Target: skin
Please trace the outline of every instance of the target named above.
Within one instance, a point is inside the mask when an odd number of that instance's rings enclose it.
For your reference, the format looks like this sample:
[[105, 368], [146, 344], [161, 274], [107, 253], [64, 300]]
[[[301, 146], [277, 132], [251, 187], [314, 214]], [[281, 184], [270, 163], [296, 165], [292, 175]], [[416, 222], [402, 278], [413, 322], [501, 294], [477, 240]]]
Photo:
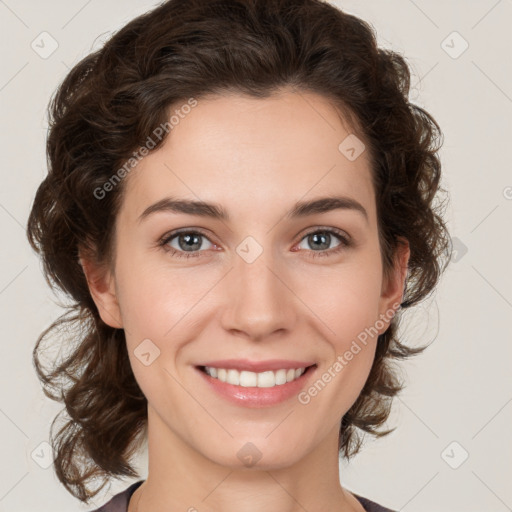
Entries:
[[[305, 406], [295, 398], [274, 406], [256, 409], [233, 405], [207, 388], [193, 366], [204, 360], [239, 358], [258, 360], [277, 358], [317, 361], [319, 377], [331, 367], [337, 356], [346, 352], [358, 335], [401, 301], [409, 253], [408, 245], [397, 255], [395, 268], [386, 280], [382, 267], [377, 228], [376, 205], [367, 151], [351, 162], [337, 147], [350, 132], [330, 102], [320, 95], [287, 91], [263, 100], [239, 95], [217, 96], [199, 100], [197, 106], [174, 128], [162, 147], [146, 156], [125, 179], [126, 194], [116, 221], [116, 254], [114, 272], [82, 258], [82, 265], [103, 321], [124, 330], [134, 376], [148, 400], [148, 478], [130, 500], [129, 512], [159, 510], [263, 511], [364, 511], [352, 494], [340, 485], [337, 444], [340, 421], [362, 391], [374, 358], [377, 336], [370, 337], [359, 353]], [[167, 196], [219, 203], [232, 216], [229, 222], [182, 213], [157, 212], [138, 223], [138, 217], [148, 206]], [[348, 196], [358, 201], [367, 211], [368, 219], [355, 210], [339, 209], [292, 220], [284, 217], [297, 201], [334, 195]], [[178, 228], [197, 228], [206, 232], [197, 258], [175, 258], [156, 243], [162, 236]], [[332, 227], [350, 235], [353, 245], [321, 258], [314, 255], [338, 247], [341, 242], [333, 234], [327, 249], [318, 249], [307, 235]], [[248, 264], [235, 250], [247, 236], [252, 236], [264, 250], [254, 262]], [[145, 338], [160, 349], [160, 356], [146, 367], [133, 352]], [[263, 454], [256, 465], [247, 468], [236, 454], [249, 441]], [[167, 244], [180, 251], [178, 236]], [[385, 320], [379, 334], [386, 330], [390, 322]]]

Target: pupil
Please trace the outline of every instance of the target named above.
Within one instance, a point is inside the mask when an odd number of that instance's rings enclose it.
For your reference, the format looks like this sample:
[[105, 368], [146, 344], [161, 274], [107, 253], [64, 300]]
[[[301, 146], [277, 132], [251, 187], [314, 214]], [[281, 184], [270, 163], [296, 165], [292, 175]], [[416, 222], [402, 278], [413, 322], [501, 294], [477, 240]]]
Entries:
[[[185, 250], [190, 249], [195, 249], [193, 248], [199, 249], [199, 248], [201, 244], [198, 240], [199, 240], [199, 236], [197, 235], [183, 235], [179, 237], [179, 242], [180, 248]], [[181, 243], [183, 239], [186, 240], [184, 244]], [[193, 247], [196, 246], [198, 247]]]
[[[329, 248], [329, 242], [330, 236], [328, 233], [324, 233], [320, 234], [316, 233], [310, 236], [315, 240], [315, 244], [319, 240], [323, 240], [321, 241], [320, 242], [320, 248], [325, 249]], [[317, 245], [316, 244], [317, 248], [319, 247], [318, 243]]]

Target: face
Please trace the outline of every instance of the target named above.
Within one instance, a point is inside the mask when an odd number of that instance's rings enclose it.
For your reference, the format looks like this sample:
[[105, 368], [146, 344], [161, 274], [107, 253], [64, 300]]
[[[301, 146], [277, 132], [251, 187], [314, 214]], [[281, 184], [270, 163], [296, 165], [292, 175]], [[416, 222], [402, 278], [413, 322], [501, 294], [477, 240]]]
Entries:
[[[211, 461], [231, 467], [244, 465], [243, 453], [261, 457], [261, 465], [270, 468], [291, 465], [328, 440], [336, 444], [341, 418], [356, 400], [368, 376], [373, 361], [378, 335], [386, 330], [403, 288], [408, 253], [402, 254], [401, 268], [384, 280], [378, 236], [375, 197], [366, 150], [356, 158], [341, 143], [350, 133], [331, 104], [323, 97], [309, 93], [286, 92], [265, 100], [233, 95], [202, 99], [173, 129], [161, 148], [145, 157], [125, 179], [125, 195], [116, 223], [116, 248], [115, 271], [95, 281], [90, 277], [95, 270], [87, 265], [87, 276], [103, 321], [124, 330], [133, 373], [148, 401], [149, 425], [163, 438], [178, 440]], [[290, 379], [292, 368], [310, 367], [299, 379], [272, 386], [273, 380]], [[200, 366], [216, 367], [218, 378], [229, 368], [227, 384], [206, 374]], [[226, 216], [211, 215], [215, 208], [183, 206], [186, 201], [210, 203]], [[182, 207], [148, 208], [168, 198], [181, 202]], [[315, 207], [296, 207], [329, 198], [340, 201], [318, 202]], [[266, 387], [256, 387], [254, 377]], [[237, 377], [247, 385], [236, 385]]]

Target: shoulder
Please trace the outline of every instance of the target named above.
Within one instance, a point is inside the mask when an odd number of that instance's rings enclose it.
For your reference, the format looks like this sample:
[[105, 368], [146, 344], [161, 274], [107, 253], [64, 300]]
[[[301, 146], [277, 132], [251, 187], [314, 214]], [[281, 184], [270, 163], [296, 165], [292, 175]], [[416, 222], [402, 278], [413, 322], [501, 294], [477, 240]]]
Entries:
[[351, 493], [361, 504], [366, 512], [397, 512], [385, 507], [384, 506], [372, 501], [353, 492]]
[[113, 496], [109, 501], [99, 508], [98, 508], [89, 512], [127, 512], [128, 504], [130, 499], [132, 495], [135, 491], [144, 481], [143, 479], [132, 484], [123, 491]]

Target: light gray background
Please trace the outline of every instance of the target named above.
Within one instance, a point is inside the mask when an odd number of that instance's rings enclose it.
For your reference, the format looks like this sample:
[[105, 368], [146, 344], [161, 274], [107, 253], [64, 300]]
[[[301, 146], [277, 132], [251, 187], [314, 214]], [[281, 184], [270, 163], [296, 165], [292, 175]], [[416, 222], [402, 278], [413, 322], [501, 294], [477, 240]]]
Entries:
[[[443, 185], [450, 190], [449, 225], [457, 251], [434, 297], [417, 310], [406, 333], [412, 345], [424, 343], [438, 336], [426, 353], [404, 364], [408, 386], [395, 404], [389, 426], [400, 426], [388, 438], [369, 443], [347, 468], [341, 464], [342, 482], [347, 488], [397, 510], [409, 512], [458, 511], [500, 512], [512, 509], [512, 443], [510, 435], [512, 414], [511, 349], [512, 277], [510, 269], [511, 256], [512, 178], [510, 159], [512, 103], [512, 1], [345, 0], [335, 4], [371, 23], [376, 28], [381, 45], [403, 53], [414, 70], [412, 100], [432, 113], [443, 129], [445, 142], [440, 154], [444, 168]], [[42, 275], [39, 261], [28, 245], [24, 229], [35, 191], [45, 174], [46, 105], [52, 93], [72, 65], [101, 44], [110, 33], [157, 4], [152, 1], [70, 0], [8, 0], [0, 2], [0, 35], [3, 53], [0, 71], [1, 151], [0, 225], [3, 232], [0, 255], [1, 375], [0, 429], [1, 433], [0, 512], [91, 510], [95, 505], [83, 506], [60, 485], [51, 466], [44, 470], [36, 461], [49, 462], [48, 437], [49, 424], [61, 407], [44, 397], [30, 360], [36, 338], [61, 312]], [[59, 45], [55, 52], [44, 59], [30, 47], [33, 41], [42, 49], [41, 33], [46, 30]], [[96, 507], [129, 485], [130, 481], [113, 481], [110, 491], [95, 499]], [[144, 452], [139, 460], [143, 479], [147, 460]], [[465, 40], [470, 46], [460, 56]]]

